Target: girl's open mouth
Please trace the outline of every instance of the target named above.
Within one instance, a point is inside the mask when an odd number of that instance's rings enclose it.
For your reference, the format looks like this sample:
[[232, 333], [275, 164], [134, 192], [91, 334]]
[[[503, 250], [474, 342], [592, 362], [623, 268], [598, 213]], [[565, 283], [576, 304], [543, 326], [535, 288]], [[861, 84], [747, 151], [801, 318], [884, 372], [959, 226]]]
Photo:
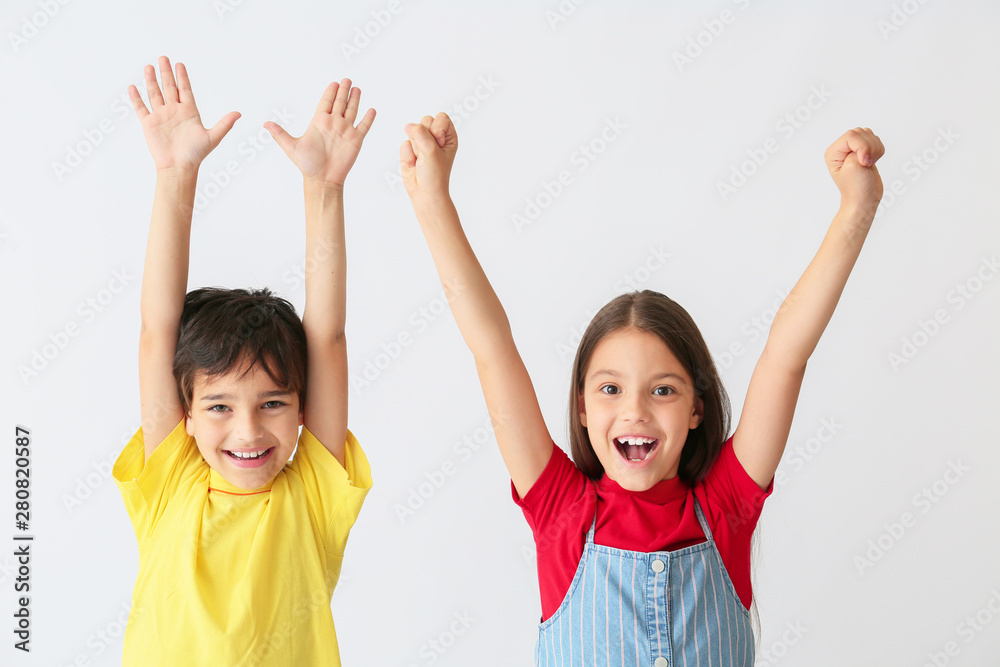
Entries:
[[613, 442], [624, 460], [630, 463], [641, 463], [650, 459], [660, 444], [660, 440], [641, 436], [622, 436], [614, 438]]
[[261, 450], [223, 450], [233, 464], [239, 467], [251, 468], [263, 465], [269, 459], [274, 447]]

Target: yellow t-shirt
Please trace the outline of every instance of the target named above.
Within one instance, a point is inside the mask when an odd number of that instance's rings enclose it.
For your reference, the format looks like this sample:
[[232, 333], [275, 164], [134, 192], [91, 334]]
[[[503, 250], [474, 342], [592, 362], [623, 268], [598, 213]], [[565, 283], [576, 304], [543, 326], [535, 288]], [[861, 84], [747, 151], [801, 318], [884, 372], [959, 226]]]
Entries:
[[347, 538], [371, 485], [370, 466], [353, 433], [346, 433], [345, 467], [304, 427], [294, 456], [268, 486], [249, 491], [230, 485], [204, 461], [183, 420], [145, 462], [142, 428], [137, 431], [118, 458], [112, 471], [138, 539], [140, 563], [124, 640], [123, 666], [162, 667], [341, 665], [330, 601], [339, 576]]

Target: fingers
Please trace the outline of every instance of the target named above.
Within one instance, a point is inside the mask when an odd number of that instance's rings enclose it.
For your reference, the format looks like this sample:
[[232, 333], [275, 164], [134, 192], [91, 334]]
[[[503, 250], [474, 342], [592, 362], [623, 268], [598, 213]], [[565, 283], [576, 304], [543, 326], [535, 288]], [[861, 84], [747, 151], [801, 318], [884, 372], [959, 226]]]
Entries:
[[[407, 134], [410, 138], [410, 142], [416, 155], [426, 155], [439, 148], [435, 139], [427, 125], [425, 125], [422, 118], [421, 124], [411, 124], [407, 125]], [[426, 116], [425, 119], [429, 119], [432, 117]]]
[[149, 113], [136, 87], [130, 84], [127, 89], [127, 92], [138, 119], [142, 121]]
[[241, 113], [233, 111], [229, 113], [221, 119], [208, 131], [211, 148], [214, 149], [219, 144], [226, 134], [230, 131], [237, 119], [241, 117]]
[[427, 115], [422, 117], [419, 124], [409, 123], [404, 127], [404, 131], [410, 138], [418, 155], [429, 152], [435, 148], [444, 149], [450, 143], [457, 146], [457, 135], [453, 124], [449, 116], [444, 112], [440, 112], [434, 117]]
[[190, 103], [194, 104], [195, 102], [188, 75], [186, 68], [182, 63], [177, 63], [177, 84], [179, 99], [180, 103]]
[[267, 129], [276, 142], [290, 158], [294, 152], [294, 146], [296, 139], [291, 136], [281, 127], [276, 123], [272, 121], [268, 121], [264, 123], [264, 128]]
[[333, 82], [328, 85], [323, 94], [316, 110], [316, 114], [323, 113], [327, 114], [331, 113], [335, 98], [337, 94], [339, 86], [336, 82]]
[[340, 116], [344, 116], [347, 107], [348, 99], [351, 93], [351, 79], [345, 78], [340, 83], [336, 92], [336, 96], [334, 100], [331, 113]]
[[870, 167], [884, 154], [884, 146], [879, 138], [868, 128], [857, 127], [846, 132], [827, 149], [827, 159], [836, 163], [843, 163], [851, 153], [855, 153], [855, 158], [861, 166]]
[[162, 96], [165, 103], [175, 103], [179, 101], [177, 88], [168, 56], [160, 56], [159, 61], [161, 82], [163, 94]]
[[154, 69], [152, 65], [146, 65], [144, 68], [145, 82], [147, 93], [151, 108], [155, 110], [156, 108], [164, 105], [164, 101], [157, 82]]
[[360, 89], [355, 87], [356, 88], [351, 88], [343, 116], [347, 120], [353, 125], [357, 116], [360, 100], [361, 93]]
[[444, 112], [439, 112], [432, 121], [431, 128], [431, 132], [440, 147], [444, 147], [450, 138], [449, 135], [454, 133], [454, 129], [453, 124], [449, 116]]
[[399, 152], [401, 167], [406, 168], [411, 168], [415, 166], [417, 159], [412, 147], [410, 140], [402, 141]]
[[857, 134], [855, 142], [859, 163], [867, 167], [873, 166], [878, 159], [884, 154], [884, 146], [879, 138], [872, 132], [870, 128], [863, 128], [859, 127], [854, 130]]
[[[322, 113], [341, 116], [353, 126], [356, 120], [360, 105], [361, 92], [359, 88], [353, 87], [350, 78], [343, 78], [340, 83], [332, 82], [327, 86], [316, 110], [316, 114]], [[375, 109], [368, 109], [365, 115], [357, 126], [363, 138], [370, 128], [375, 117]]]
[[363, 140], [372, 124], [376, 116], [376, 112], [373, 108], [369, 108], [362, 120], [358, 123], [357, 128], [360, 132]]

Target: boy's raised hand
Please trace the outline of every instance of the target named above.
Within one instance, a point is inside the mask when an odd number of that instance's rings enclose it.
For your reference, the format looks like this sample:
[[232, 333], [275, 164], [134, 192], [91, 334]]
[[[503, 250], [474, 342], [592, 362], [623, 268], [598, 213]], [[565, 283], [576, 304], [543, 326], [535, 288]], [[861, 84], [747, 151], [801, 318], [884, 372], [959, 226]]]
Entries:
[[202, 124], [195, 102], [185, 66], [181, 62], [176, 65], [177, 74], [175, 82], [169, 59], [162, 55], [158, 60], [163, 91], [158, 85], [153, 65], [146, 65], [144, 69], [146, 87], [151, 109], [147, 109], [135, 85], [128, 86], [128, 94], [141, 125], [157, 170], [177, 168], [198, 168], [203, 160], [220, 142], [240, 116], [239, 112], [231, 112], [218, 121], [211, 129], [206, 129]]
[[873, 213], [883, 195], [883, 185], [875, 163], [885, 153], [882, 141], [868, 128], [857, 127], [844, 133], [825, 152], [826, 163], [832, 177], [841, 192], [842, 205], [862, 208]]
[[409, 123], [403, 128], [409, 138], [400, 145], [400, 163], [401, 175], [407, 192], [411, 199], [438, 195], [448, 196], [450, 172], [456, 155], [458, 143], [456, 130], [449, 116], [445, 112], [440, 112], [434, 117], [424, 115], [419, 124]]
[[268, 121], [264, 126], [306, 179], [322, 183], [342, 186], [361, 149], [362, 143], [377, 113], [370, 107], [359, 123], [354, 125], [359, 108], [361, 92], [359, 88], [352, 88], [350, 79], [345, 78], [339, 83], [331, 82], [324, 92], [311, 122], [303, 135], [297, 138], [290, 135], [276, 123]]

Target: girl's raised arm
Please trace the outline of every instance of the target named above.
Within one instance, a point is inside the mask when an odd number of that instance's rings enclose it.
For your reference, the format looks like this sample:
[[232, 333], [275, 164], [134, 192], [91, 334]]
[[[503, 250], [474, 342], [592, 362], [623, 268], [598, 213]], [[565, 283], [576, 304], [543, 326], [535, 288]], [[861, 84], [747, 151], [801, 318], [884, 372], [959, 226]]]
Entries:
[[825, 156], [828, 168], [842, 195], [840, 207], [817, 253], [779, 309], [772, 323], [765, 347], [752, 375], [739, 424], [733, 436], [734, 452], [746, 471], [760, 487], [766, 489], [780, 461], [787, 439], [806, 364], [831, 318], [872, 223], [883, 189], [875, 163], [884, 153], [883, 142], [869, 129], [860, 127], [846, 132], [827, 149]]
[[552, 439], [545, 425], [531, 381], [514, 343], [507, 316], [466, 238], [448, 189], [449, 177], [457, 149], [457, 134], [450, 118], [442, 112], [435, 117], [425, 116], [419, 124], [408, 124], [405, 129], [409, 138], [400, 147], [401, 171], [405, 186], [431, 253], [452, 312], [464, 339], [473, 355], [500, 451], [518, 494], [523, 497], [542, 473], [552, 453]]

